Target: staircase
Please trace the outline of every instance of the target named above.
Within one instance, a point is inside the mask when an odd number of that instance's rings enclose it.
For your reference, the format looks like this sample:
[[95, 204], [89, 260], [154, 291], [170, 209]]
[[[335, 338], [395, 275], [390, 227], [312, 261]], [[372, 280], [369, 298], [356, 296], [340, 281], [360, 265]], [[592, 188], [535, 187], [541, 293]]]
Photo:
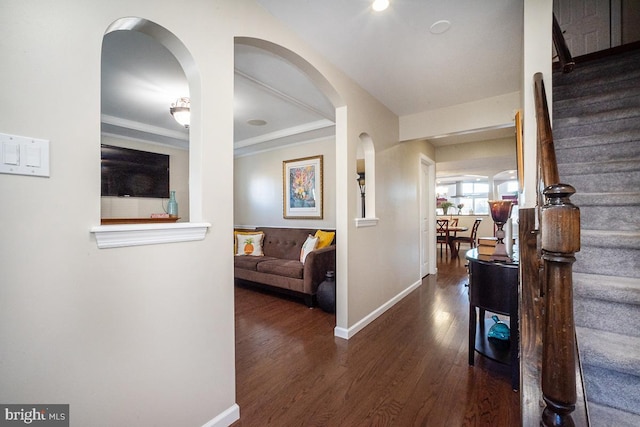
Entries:
[[575, 65], [575, 71], [569, 74], [553, 74], [553, 133], [561, 182], [573, 185], [577, 192], [571, 199], [581, 210], [581, 249], [573, 266], [575, 322], [580, 356], [585, 382], [591, 426], [640, 426], [640, 49]]

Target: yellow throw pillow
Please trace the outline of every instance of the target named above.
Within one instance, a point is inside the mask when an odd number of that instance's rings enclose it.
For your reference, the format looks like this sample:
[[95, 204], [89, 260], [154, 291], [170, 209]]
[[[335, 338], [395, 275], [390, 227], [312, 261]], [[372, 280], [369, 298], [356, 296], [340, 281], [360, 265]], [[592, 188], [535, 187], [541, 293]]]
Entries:
[[262, 245], [264, 234], [263, 232], [244, 232], [234, 231], [234, 255], [264, 256]]
[[320, 230], [317, 230], [317, 231], [314, 236], [318, 238], [318, 244], [316, 249], [318, 249], [329, 246], [332, 243], [335, 236], [335, 232], [328, 232]]

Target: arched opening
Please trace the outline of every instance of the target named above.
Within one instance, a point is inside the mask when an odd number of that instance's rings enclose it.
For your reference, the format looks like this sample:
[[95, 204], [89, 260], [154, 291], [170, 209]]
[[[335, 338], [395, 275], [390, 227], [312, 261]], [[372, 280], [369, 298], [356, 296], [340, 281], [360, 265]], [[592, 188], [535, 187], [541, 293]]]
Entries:
[[[176, 196], [179, 208], [176, 216], [180, 222], [189, 222], [200, 217], [201, 198], [192, 189], [198, 186], [199, 172], [193, 159], [200, 155], [200, 143], [198, 138], [193, 138], [193, 129], [199, 130], [197, 113], [199, 102], [199, 77], [193, 58], [179, 39], [167, 29], [143, 18], [127, 17], [116, 20], [105, 32], [102, 49], [101, 108], [102, 179], [101, 204], [101, 223], [118, 223], [119, 219], [133, 219], [139, 222], [150, 222], [166, 216], [170, 191]], [[192, 117], [190, 130], [177, 123], [169, 112], [170, 106], [183, 96], [191, 99]], [[158, 161], [157, 165], [151, 168], [149, 163]]]
[[[346, 149], [346, 112], [342, 101], [335, 90], [323, 75], [303, 58], [284, 47], [265, 40], [246, 37], [235, 37], [234, 150], [235, 160], [234, 175], [234, 223], [237, 228], [252, 228], [263, 226], [293, 228], [336, 229], [337, 255], [336, 280], [340, 285], [337, 297], [336, 324], [347, 324], [346, 286], [346, 268], [340, 268], [340, 245], [346, 243], [346, 234], [341, 238], [342, 229], [338, 218], [345, 206], [340, 206], [343, 188], [336, 183], [346, 181], [341, 151]], [[324, 167], [323, 189], [324, 216], [314, 219], [288, 218], [284, 215], [283, 165], [284, 161], [311, 157], [322, 154]], [[245, 89], [253, 90], [259, 99], [270, 98], [274, 106], [270, 111], [260, 111], [251, 99], [244, 99], [239, 92]], [[278, 129], [276, 121], [288, 122], [291, 117], [306, 117], [306, 122], [296, 125], [288, 124]], [[308, 94], [301, 100], [294, 91], [301, 88], [314, 94]], [[261, 212], [259, 216], [252, 216], [249, 211]], [[288, 117], [282, 117], [282, 111], [287, 111]], [[310, 153], [307, 147], [316, 147]], [[266, 117], [257, 117], [258, 112]]]
[[[360, 133], [357, 149], [357, 160], [358, 188], [360, 196], [357, 202], [357, 212], [360, 213], [359, 218], [363, 219], [367, 218], [376, 219], [375, 198], [375, 149], [372, 138], [366, 133]], [[364, 224], [373, 225], [373, 223], [357, 221], [357, 226], [363, 226]]]

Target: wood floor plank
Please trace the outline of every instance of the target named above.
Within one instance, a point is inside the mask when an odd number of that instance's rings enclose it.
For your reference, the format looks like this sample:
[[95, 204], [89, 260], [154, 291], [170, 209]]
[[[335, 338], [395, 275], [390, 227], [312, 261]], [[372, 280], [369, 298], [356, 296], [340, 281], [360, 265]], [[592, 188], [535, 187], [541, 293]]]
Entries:
[[439, 274], [425, 277], [421, 286], [348, 341], [333, 336], [335, 316], [316, 309], [309, 309], [299, 301], [240, 285], [236, 285], [236, 361], [237, 395], [241, 418], [233, 427], [272, 426], [284, 427], [295, 426], [516, 426], [520, 424], [519, 395], [511, 390], [509, 368], [477, 355], [474, 367], [468, 366], [468, 301], [466, 271], [463, 259], [445, 260], [438, 264]]

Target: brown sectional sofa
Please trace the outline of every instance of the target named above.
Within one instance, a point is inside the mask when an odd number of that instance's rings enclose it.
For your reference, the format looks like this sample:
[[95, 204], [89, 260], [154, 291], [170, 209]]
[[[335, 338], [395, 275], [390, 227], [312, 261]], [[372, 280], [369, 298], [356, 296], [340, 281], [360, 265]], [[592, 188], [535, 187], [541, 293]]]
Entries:
[[335, 271], [335, 238], [330, 246], [312, 251], [307, 257], [304, 263], [300, 262], [300, 253], [302, 246], [309, 235], [314, 235], [318, 229], [260, 227], [250, 230], [236, 230], [239, 231], [264, 232], [262, 247], [265, 256], [234, 256], [234, 271], [235, 279], [296, 295], [304, 298], [305, 303], [311, 308], [314, 304], [314, 299], [318, 285], [324, 280], [326, 272], [330, 270]]

